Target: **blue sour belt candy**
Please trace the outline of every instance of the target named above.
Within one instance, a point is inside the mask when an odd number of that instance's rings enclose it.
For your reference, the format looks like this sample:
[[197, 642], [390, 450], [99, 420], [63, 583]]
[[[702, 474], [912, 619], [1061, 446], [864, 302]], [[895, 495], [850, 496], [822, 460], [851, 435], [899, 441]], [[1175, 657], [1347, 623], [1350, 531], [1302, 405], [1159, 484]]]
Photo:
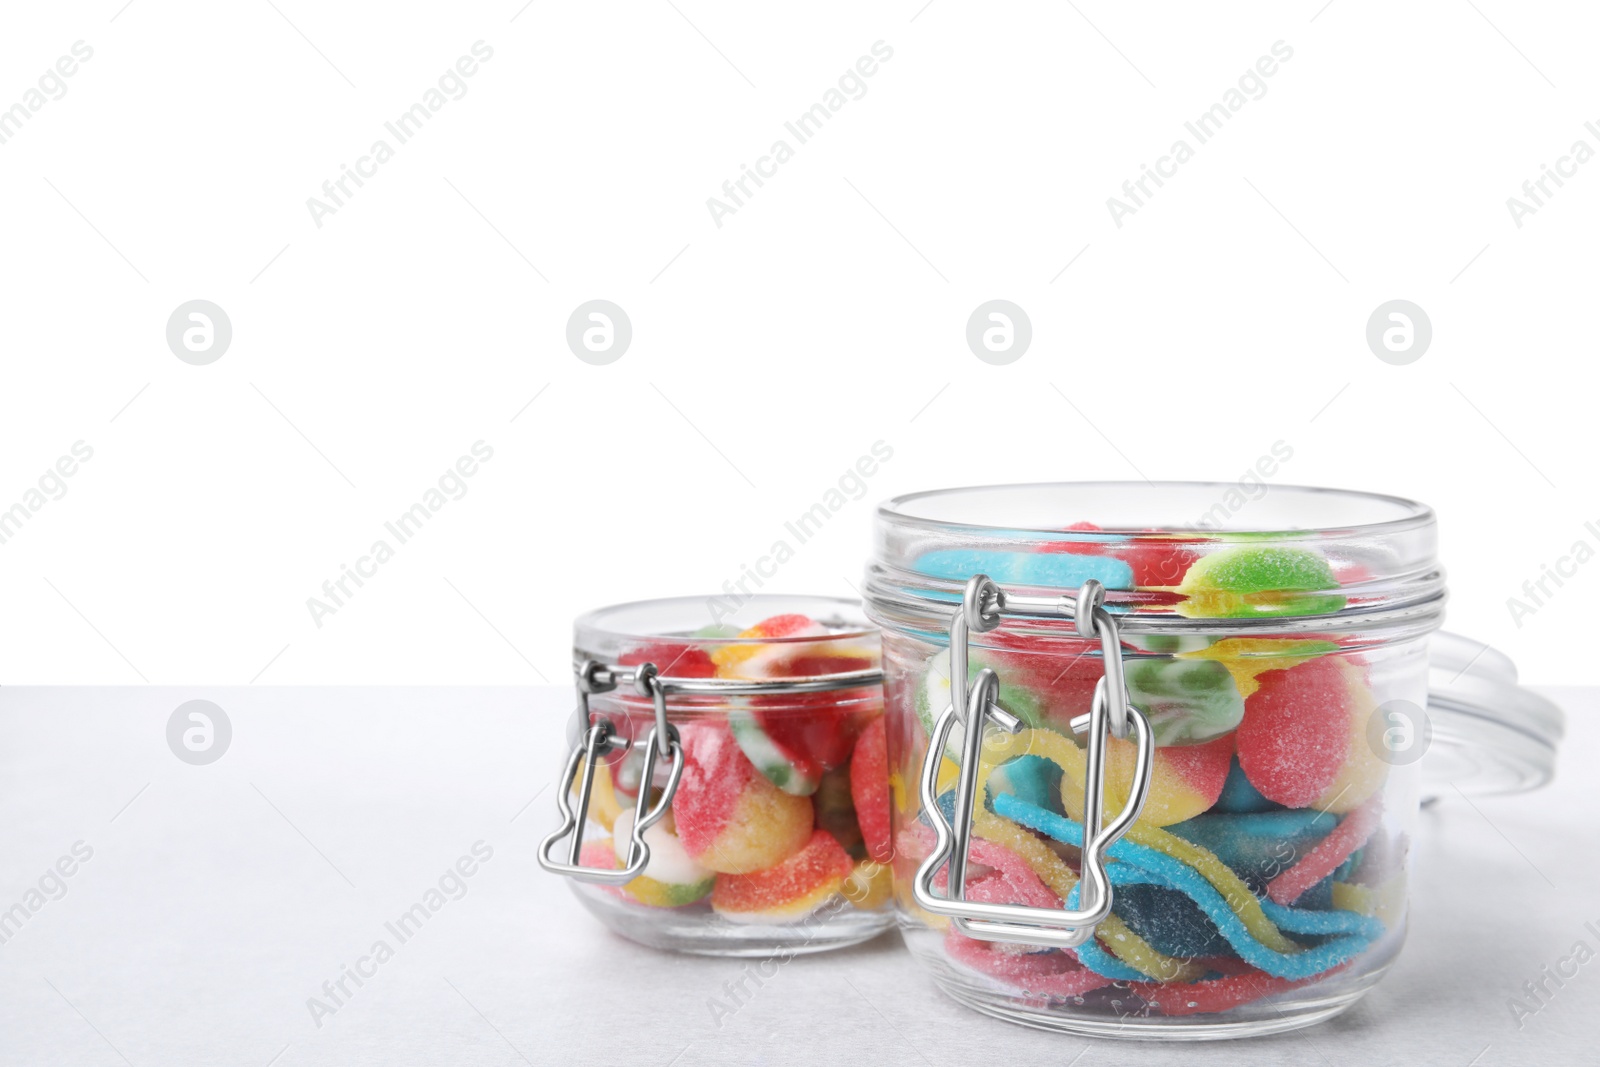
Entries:
[[1043, 756], [1023, 755], [1005, 762], [991, 772], [987, 781], [991, 808], [993, 795], [1007, 793], [1047, 810], [1061, 811], [1061, 786], [1063, 771], [1059, 765]]
[[1167, 831], [1213, 853], [1259, 892], [1274, 878], [1293, 867], [1339, 824], [1341, 816], [1309, 809], [1293, 809], [1244, 814], [1208, 813], [1166, 827]]
[[[1182, 892], [1200, 908], [1233, 950], [1244, 962], [1276, 978], [1299, 979], [1313, 977], [1343, 964], [1367, 948], [1386, 930], [1380, 921], [1349, 911], [1316, 911], [1279, 905], [1267, 899], [1259, 902], [1267, 917], [1283, 932], [1327, 939], [1294, 953], [1271, 950], [1253, 936], [1214, 886], [1194, 868], [1153, 848], [1122, 839], [1106, 850], [1111, 861], [1106, 870], [1113, 886], [1156, 885]], [[1083, 847], [1081, 824], [1004, 793], [994, 799], [995, 812], [1069, 845]], [[1139, 981], [1145, 978], [1091, 941], [1076, 950], [1083, 965], [1118, 981]], [[1068, 909], [1076, 907], [1078, 887], [1074, 887], [1065, 903]]]
[[1076, 588], [1089, 579], [1097, 579], [1108, 589], [1130, 590], [1134, 588], [1132, 568], [1126, 562], [1112, 557], [1061, 552], [1038, 552], [971, 549], [942, 549], [925, 553], [916, 560], [915, 567], [918, 572], [932, 577], [964, 582], [976, 574], [985, 574], [1001, 585], [1055, 588]]

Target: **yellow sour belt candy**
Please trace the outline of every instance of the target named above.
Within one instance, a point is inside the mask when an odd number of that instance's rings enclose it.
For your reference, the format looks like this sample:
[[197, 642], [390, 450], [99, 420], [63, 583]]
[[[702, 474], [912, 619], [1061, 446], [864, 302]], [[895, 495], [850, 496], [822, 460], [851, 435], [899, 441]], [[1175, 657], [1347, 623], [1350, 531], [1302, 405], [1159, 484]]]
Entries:
[[1387, 927], [1393, 927], [1399, 920], [1404, 909], [1406, 894], [1404, 874], [1395, 874], [1375, 888], [1354, 883], [1335, 882], [1332, 886], [1332, 901], [1334, 908], [1351, 911], [1378, 918]]
[[[1267, 948], [1280, 953], [1297, 953], [1303, 947], [1282, 934], [1263, 911], [1258, 900], [1248, 887], [1230, 868], [1211, 852], [1154, 826], [1135, 821], [1124, 839], [1156, 849], [1192, 867], [1217, 889], [1250, 933]], [[1063, 769], [1062, 795], [1067, 814], [1081, 823], [1083, 815], [1082, 791], [1086, 767], [1086, 753], [1065, 736], [1048, 730], [1025, 729], [1018, 736], [1020, 751], [1050, 759]]]

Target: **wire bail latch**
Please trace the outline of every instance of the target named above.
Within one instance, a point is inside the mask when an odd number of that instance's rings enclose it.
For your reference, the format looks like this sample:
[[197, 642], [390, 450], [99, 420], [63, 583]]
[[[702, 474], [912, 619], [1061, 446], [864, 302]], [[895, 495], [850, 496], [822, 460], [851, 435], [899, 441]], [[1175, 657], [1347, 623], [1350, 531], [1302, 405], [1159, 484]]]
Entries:
[[[569, 756], [555, 797], [562, 824], [542, 841], [537, 857], [543, 869], [582, 881], [615, 886], [625, 885], [644, 872], [651, 854], [643, 834], [668, 812], [684, 769], [685, 756], [678, 730], [668, 719], [668, 694], [708, 698], [810, 694], [882, 685], [882, 671], [876, 668], [799, 678], [665, 678], [654, 663], [628, 666], [585, 660], [574, 666], [584, 732]], [[579, 863], [597, 765], [606, 755], [643, 746], [643, 763], [625, 863], [618, 869], [592, 867]], [[644, 741], [628, 740], [606, 716], [590, 712], [590, 695], [609, 692], [626, 685], [652, 700], [655, 721]], [[668, 760], [668, 774], [654, 803], [650, 799], [660, 759]], [[555, 859], [555, 849], [564, 840], [568, 840], [566, 861]], [[575, 808], [569, 795], [576, 779], [578, 788]]]
[[[1008, 594], [986, 575], [973, 575], [949, 625], [952, 702], [935, 721], [923, 762], [920, 785], [921, 806], [937, 837], [936, 847], [917, 870], [912, 886], [915, 902], [930, 913], [950, 917], [958, 931], [976, 939], [1073, 948], [1091, 939], [1096, 926], [1111, 914], [1113, 893], [1106, 871], [1104, 853], [1137, 819], [1148, 796], [1155, 741], [1146, 716], [1130, 702], [1126, 688], [1117, 621], [1104, 606], [1105, 588], [1096, 580], [1085, 581], [1074, 597], [1027, 597]], [[1014, 735], [1025, 725], [997, 702], [1001, 682], [994, 669], [984, 668], [968, 683], [969, 636], [994, 630], [1006, 615], [1072, 618], [1080, 637], [1100, 640], [1104, 673], [1096, 684], [1090, 710], [1071, 719], [1073, 733], [1087, 732], [1083, 811], [1082, 876], [1076, 910], [966, 901], [966, 875], [979, 776], [984, 734], [990, 723]], [[1113, 820], [1104, 822], [1103, 799], [1106, 737], [1126, 738], [1131, 726], [1136, 739], [1136, 759], [1127, 802]], [[938, 774], [951, 730], [959, 723], [963, 729], [961, 760], [952, 821], [947, 821], [938, 803]], [[945, 894], [934, 892], [934, 878], [941, 867], [948, 869]]]
[[[667, 813], [684, 767], [683, 749], [676, 729], [667, 721], [666, 690], [655, 665], [648, 662], [632, 668], [606, 665], [588, 659], [576, 667], [581, 712], [587, 725], [582, 739], [568, 757], [556, 797], [562, 824], [542, 841], [537, 858], [545, 870], [588, 882], [617, 886], [624, 885], [643, 873], [651, 854], [643, 834]], [[631, 683], [639, 695], [651, 697], [656, 719], [644, 742], [644, 759], [626, 858], [620, 870], [583, 866], [579, 861], [597, 766], [603, 757], [641, 744], [621, 736], [608, 718], [590, 715], [589, 700], [591, 694], [609, 692], [622, 683]], [[651, 788], [661, 756], [669, 759], [668, 777], [655, 804], [651, 804]], [[581, 761], [583, 766], [576, 811], [568, 798]], [[563, 839], [570, 837], [565, 863], [554, 858], [552, 852]]]

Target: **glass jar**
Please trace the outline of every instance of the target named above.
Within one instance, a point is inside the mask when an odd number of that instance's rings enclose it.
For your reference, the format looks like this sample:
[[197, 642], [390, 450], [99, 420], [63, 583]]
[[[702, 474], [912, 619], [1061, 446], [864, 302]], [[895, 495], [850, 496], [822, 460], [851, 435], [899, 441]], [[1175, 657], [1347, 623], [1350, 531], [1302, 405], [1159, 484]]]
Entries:
[[[1408, 500], [1351, 492], [1277, 486], [1251, 499], [1238, 486], [1183, 483], [1084, 483], [967, 488], [903, 496], [879, 507], [867, 592], [868, 614], [883, 630], [896, 898], [906, 944], [946, 993], [977, 1010], [1030, 1025], [1099, 1036], [1209, 1038], [1284, 1031], [1338, 1014], [1378, 981], [1404, 941], [1408, 858], [1422, 785], [1419, 761], [1438, 727], [1447, 747], [1492, 729], [1458, 706], [1428, 720], [1429, 644], [1446, 600], [1432, 510]], [[1456, 690], [1495, 683], [1495, 658], [1455, 673]], [[1507, 769], [1501, 783], [1541, 778], [1523, 766]]]
[[878, 634], [854, 602], [831, 598], [757, 595], [731, 610], [725, 597], [667, 599], [607, 607], [576, 620], [574, 658], [580, 701], [569, 731], [572, 748], [556, 800], [564, 822], [540, 847], [540, 864], [570, 878], [578, 899], [610, 929], [645, 945], [703, 954], [746, 956], [820, 951], [865, 941], [893, 925], [888, 857], [890, 804]]

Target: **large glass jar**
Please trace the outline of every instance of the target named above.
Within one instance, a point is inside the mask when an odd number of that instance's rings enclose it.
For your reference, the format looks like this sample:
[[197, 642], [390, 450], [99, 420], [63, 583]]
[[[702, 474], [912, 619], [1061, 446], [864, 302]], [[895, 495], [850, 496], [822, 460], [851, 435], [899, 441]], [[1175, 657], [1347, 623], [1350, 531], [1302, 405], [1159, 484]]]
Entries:
[[[895, 892], [906, 943], [946, 993], [978, 1010], [1031, 1025], [1103, 1036], [1223, 1037], [1292, 1029], [1339, 1013], [1379, 980], [1404, 941], [1409, 846], [1419, 805], [1419, 758], [1427, 745], [1428, 644], [1446, 600], [1431, 510], [1411, 501], [1362, 493], [1279, 487], [1251, 499], [1236, 486], [1180, 483], [1086, 483], [954, 489], [900, 497], [879, 508], [867, 595], [869, 615], [882, 629], [893, 809]], [[1048, 918], [1098, 909], [1104, 917], [1073, 925]], [[971, 745], [964, 730], [977, 715], [984, 725]]]
[[893, 926], [888, 860], [890, 807], [878, 635], [854, 602], [831, 598], [759, 595], [732, 606], [725, 597], [667, 599], [608, 607], [581, 617], [575, 625], [574, 662], [581, 702], [569, 730], [572, 747], [558, 799], [564, 824], [544, 842], [539, 856], [546, 869], [568, 876], [580, 901], [613, 931], [649, 946], [706, 954], [755, 956], [812, 952], [861, 942]]

